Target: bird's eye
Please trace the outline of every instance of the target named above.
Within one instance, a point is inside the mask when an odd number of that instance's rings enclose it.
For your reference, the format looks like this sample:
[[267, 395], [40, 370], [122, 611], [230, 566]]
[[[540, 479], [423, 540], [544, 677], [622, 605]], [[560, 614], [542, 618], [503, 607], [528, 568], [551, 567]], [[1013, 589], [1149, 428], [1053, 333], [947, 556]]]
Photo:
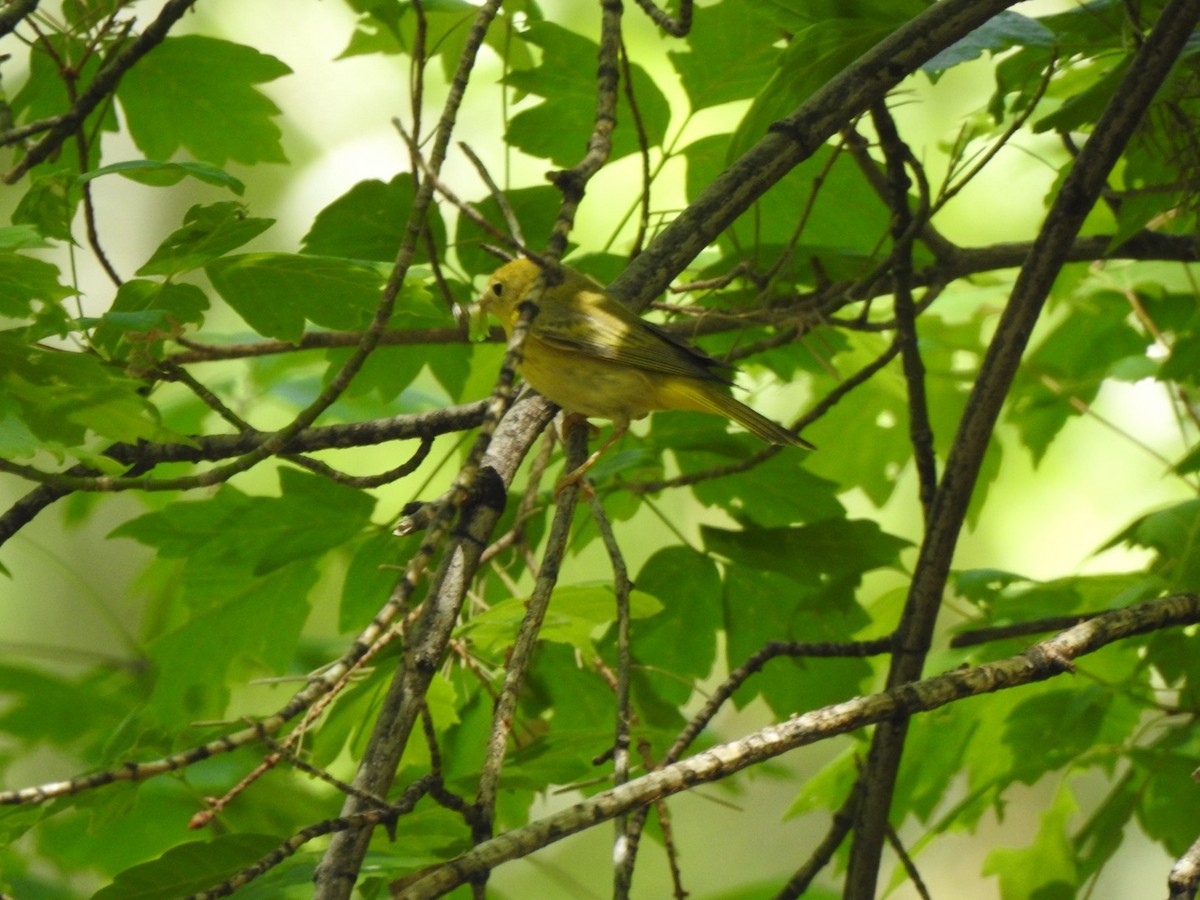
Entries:
[[492, 286], [492, 291], [497, 298], [503, 294], [503, 287], [502, 283], [498, 282], [493, 282]]

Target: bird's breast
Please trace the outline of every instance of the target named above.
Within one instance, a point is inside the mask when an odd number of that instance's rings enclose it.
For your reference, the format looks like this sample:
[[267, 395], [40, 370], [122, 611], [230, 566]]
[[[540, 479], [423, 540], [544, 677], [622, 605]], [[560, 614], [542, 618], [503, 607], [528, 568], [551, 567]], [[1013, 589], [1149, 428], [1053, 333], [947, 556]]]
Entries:
[[635, 367], [561, 350], [544, 343], [531, 334], [526, 341], [523, 360], [519, 368], [524, 379], [538, 391], [567, 411], [593, 417], [617, 420], [640, 419], [653, 409], [657, 409], [655, 386], [648, 373]]

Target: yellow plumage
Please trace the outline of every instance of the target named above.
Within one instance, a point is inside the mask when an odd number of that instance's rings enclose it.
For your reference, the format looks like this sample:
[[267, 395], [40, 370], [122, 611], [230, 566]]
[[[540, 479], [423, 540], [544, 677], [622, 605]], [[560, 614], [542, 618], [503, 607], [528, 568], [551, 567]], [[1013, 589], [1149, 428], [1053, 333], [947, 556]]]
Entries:
[[[720, 373], [728, 367], [643, 319], [607, 294], [601, 286], [580, 273], [563, 268], [563, 281], [542, 293], [524, 345], [523, 360], [517, 368], [528, 383], [567, 412], [614, 421], [614, 436], [574, 476], [576, 481], [601, 451], [627, 430], [629, 423], [655, 410], [692, 410], [726, 416], [766, 442], [814, 449], [811, 444], [726, 393], [730, 380]], [[519, 314], [519, 307], [538, 277], [539, 267], [528, 259], [516, 259], [493, 272], [480, 303], [497, 318], [510, 338]]]

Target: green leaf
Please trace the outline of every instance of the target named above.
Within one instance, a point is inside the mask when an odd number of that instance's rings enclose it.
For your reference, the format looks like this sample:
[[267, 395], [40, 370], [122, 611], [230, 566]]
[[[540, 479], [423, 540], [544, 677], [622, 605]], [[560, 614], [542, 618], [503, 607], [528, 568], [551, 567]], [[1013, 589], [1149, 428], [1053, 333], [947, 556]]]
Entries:
[[[594, 65], [580, 65], [582, 60], [597, 60], [599, 48], [597, 44], [558, 25], [548, 22], [535, 22], [519, 35], [521, 39], [541, 49], [541, 63], [535, 68], [510, 72], [503, 81], [512, 88], [547, 99], [544, 103], [518, 113], [510, 122], [506, 137], [510, 144], [535, 157], [546, 158], [564, 168], [575, 164], [587, 153], [587, 143], [594, 127], [596, 79]], [[648, 73], [634, 63], [631, 68], [632, 89], [637, 99], [638, 118], [645, 141], [651, 146], [661, 145], [670, 116], [669, 104]], [[619, 125], [613, 133], [610, 160], [616, 160], [639, 151], [638, 131], [634, 129], [627, 99], [622, 92], [618, 104], [617, 117]]]
[[473, 363], [479, 359], [474, 347], [464, 344], [427, 345], [424, 349], [425, 362], [434, 377], [453, 403], [476, 399], [485, 392], [469, 391]]
[[[1190, 805], [1179, 800], [1193, 796], [1196, 791], [1196, 742], [1188, 729], [1171, 729], [1152, 748], [1133, 748], [1128, 757], [1135, 765], [1144, 785], [1137, 811], [1137, 820], [1147, 835], [1159, 843], [1174, 857], [1184, 854], [1195, 840], [1195, 818], [1189, 816]], [[1188, 838], [1189, 819], [1193, 834]]]
[[1152, 548], [1158, 554], [1153, 569], [1167, 580], [1168, 589], [1192, 590], [1200, 581], [1200, 500], [1190, 500], [1163, 509], [1139, 518], [1105, 545], [1104, 550], [1124, 542], [1130, 546]]
[[419, 543], [419, 536], [404, 538], [395, 537], [389, 530], [382, 529], [362, 536], [353, 546], [353, 552], [347, 567], [342, 589], [338, 620], [339, 631], [352, 632], [360, 630], [371, 620], [387, 600], [399, 577], [398, 573]]
[[667, 55], [679, 75], [693, 111], [756, 96], [774, 71], [780, 52], [774, 45], [774, 35], [755, 7], [730, 0], [703, 9], [695, 19], [687, 40], [688, 52], [668, 51]]
[[[505, 198], [522, 228], [526, 240], [535, 248], [551, 233], [561, 196], [552, 186], [536, 186], [529, 188], [520, 188], [506, 192]], [[481, 243], [496, 244], [495, 236], [481, 228], [467, 216], [457, 216], [455, 242], [460, 260], [467, 272], [474, 274], [490, 273], [502, 263], [500, 259], [480, 247]], [[474, 205], [486, 220], [503, 229], [504, 219], [495, 200], [489, 197]]]
[[[806, 453], [784, 450], [763, 463], [733, 477], [705, 480], [694, 485], [692, 489], [697, 499], [706, 504], [723, 508], [735, 516], [743, 517], [764, 528], [778, 527], [845, 516], [845, 509], [836, 497], [839, 487], [836, 483], [811, 473], [806, 467]], [[730, 460], [720, 460], [714, 455], [679, 453], [681, 465], [686, 471], [703, 470]]]
[[784, 814], [783, 819], [791, 819], [810, 812], [837, 809], [845, 800], [860, 774], [863, 743], [859, 736], [851, 736], [859, 743], [853, 744], [825, 765], [814, 775], [805, 780], [792, 804]]
[[134, 443], [140, 440], [183, 440], [160, 425], [157, 411], [142, 395], [142, 383], [105, 364], [92, 354], [51, 350], [37, 346], [28, 346], [0, 332], [0, 392], [12, 401], [8, 413], [18, 415], [31, 432], [47, 442], [71, 448], [78, 455], [88, 432], [114, 441]]
[[[774, 260], [782, 253], [789, 264], [781, 273], [785, 283], [813, 284], [824, 279], [861, 276], [879, 247], [880, 239], [888, 232], [889, 212], [847, 153], [838, 153], [834, 148], [823, 148], [791, 171], [720, 236], [719, 245], [734, 259], [746, 257], [746, 248], [754, 248], [751, 259]], [[725, 135], [705, 137], [686, 147], [688, 194], [693, 197], [726, 166], [726, 152], [733, 152]], [[803, 230], [797, 239], [797, 210], [807, 209]], [[812, 269], [811, 257], [821, 258], [821, 271]]]
[[1181, 690], [1180, 702], [1194, 702], [1200, 694], [1200, 656], [1191, 651], [1191, 636], [1182, 630], [1175, 629], [1156, 633], [1148, 638], [1145, 645], [1145, 656], [1168, 688]]
[[[612, 688], [593, 664], [583, 664], [578, 652], [567, 643], [543, 643], [535, 653], [529, 675], [530, 688], [521, 705], [521, 712], [532, 724], [537, 723], [539, 732], [546, 732], [543, 716], [550, 715], [549, 730], [555, 733], [554, 742], [561, 745], [573, 740], [571, 735], [584, 736], [592, 742], [591, 758], [595, 756], [594, 748], [603, 740], [612, 741], [611, 723], [615, 714]], [[526, 776], [529, 784], [535, 784], [538, 775]], [[576, 760], [580, 751], [587, 753], [585, 747], [576, 747]], [[609, 733], [602, 738], [598, 732], [601, 728]]]
[[70, 172], [43, 172], [34, 176], [27, 191], [22, 197], [12, 215], [13, 225], [25, 224], [34, 227], [40, 235], [74, 244], [71, 227], [82, 194]]
[[[415, 198], [415, 188], [411, 174], [401, 173], [388, 182], [373, 179], [360, 182], [320, 212], [303, 241], [302, 253], [392, 263], [405, 236], [405, 224]], [[441, 248], [446, 246], [446, 229], [437, 207], [433, 206], [429, 210], [426, 220], [434, 246]], [[418, 241], [416, 261], [428, 261], [425, 241]]]
[[[1140, 602], [1158, 593], [1162, 586], [1141, 573], [1120, 573], [1092, 576], [1072, 576], [1040, 582], [1010, 573], [986, 569], [965, 571], [958, 576], [957, 586], [962, 595], [976, 604], [984, 619], [966, 623], [962, 630], [969, 631], [983, 625], [1005, 625], [1051, 617], [1081, 615]], [[976, 652], [975, 658], [997, 658], [1019, 650], [1030, 642], [1029, 636], [1018, 636], [1003, 642], [994, 642]]]
[[51, 246], [38, 229], [29, 224], [7, 226], [0, 226], [0, 252], [7, 253], [11, 251], [26, 249], [42, 249]]
[[25, 318], [34, 313], [34, 303], [54, 304], [69, 296], [75, 295], [76, 291], [59, 283], [59, 269], [51, 263], [18, 253], [0, 251], [0, 315], [15, 318]]
[[[23, 806], [9, 807], [0, 812], [0, 843], [7, 847], [35, 826], [45, 818], [47, 813], [45, 804], [38, 806]], [[5, 869], [5, 883], [11, 883], [11, 875]]]
[[[286, 468], [279, 470], [280, 497], [248, 497], [226, 485], [210, 500], [173, 503], [157, 511], [144, 514], [117, 527], [109, 536], [131, 538], [157, 549], [162, 556], [187, 558], [192, 566], [203, 568], [219, 559], [224, 570], [239, 569], [244, 573], [262, 575], [294, 561], [316, 557], [353, 539], [368, 523], [376, 501], [368, 493], [315, 475]], [[312, 510], [321, 510], [320, 516], [312, 516]]]
[[[103, 876], [113, 876], [156, 857], [195, 837], [188, 829], [188, 821], [195, 812], [195, 793], [220, 783], [201, 774], [189, 786], [173, 779], [161, 779], [137, 785], [120, 784], [86, 798], [76, 798], [63, 813], [48, 820], [40, 831], [39, 849], [62, 871], [90, 871]], [[240, 824], [243, 831], [253, 828], [253, 814]], [[250, 762], [250, 754], [239, 754], [237, 758]], [[105, 762], [111, 764], [112, 757], [105, 757]]]
[[957, 592], [963, 597], [981, 605], [995, 600], [1002, 590], [1014, 584], [1030, 582], [1025, 576], [997, 569], [982, 568], [959, 571], [954, 576]]
[[[414, 387], [414, 383], [424, 370], [426, 359], [425, 348], [421, 346], [401, 346], [381, 347], [371, 354], [341, 398], [342, 403], [367, 399], [372, 399], [387, 406], [378, 410], [376, 414], [407, 412], [437, 407], [441, 398], [432, 397]], [[326, 373], [326, 379], [341, 368], [353, 352], [353, 348], [335, 348], [326, 352], [325, 357], [329, 363]], [[408, 398], [402, 403], [396, 403], [404, 391], [414, 388], [415, 397]]]
[[1029, 45], [1010, 51], [997, 61], [994, 70], [996, 89], [987, 105], [995, 126], [1003, 124], [1007, 114], [1026, 111], [1042, 91], [1041, 85], [1053, 56], [1052, 49]]
[[203, 320], [203, 314], [209, 305], [207, 296], [196, 285], [135, 279], [123, 283], [118, 289], [111, 309], [101, 317], [93, 333], [93, 343], [99, 348], [114, 354], [122, 340], [135, 344], [159, 342], [176, 333], [183, 324], [200, 324]]
[[41, 450], [49, 450], [42, 440], [20, 417], [20, 406], [12, 399], [0, 396], [0, 457], [12, 460], [32, 458]]
[[[370, 14], [363, 14], [359, 19], [349, 41], [337, 58], [344, 59], [371, 54], [401, 55], [405, 50], [405, 46], [397, 28], [389, 27]], [[398, 7], [398, 3], [389, 5]]]
[[1104, 719], [1113, 701], [1111, 691], [1094, 686], [1081, 688], [1050, 690], [1029, 697], [1017, 705], [1008, 717], [1003, 740], [1010, 747], [1014, 764], [1010, 777], [1027, 784], [1033, 784], [1045, 774], [1067, 766], [1077, 757], [1094, 747]]
[[141, 184], [158, 187], [174, 185], [189, 177], [217, 186], [226, 188], [241, 197], [245, 190], [245, 184], [219, 167], [200, 162], [161, 162], [150, 160], [130, 160], [103, 166], [79, 176], [78, 182], [89, 181], [108, 174], [117, 174]]
[[[465, 0], [428, 0], [422, 3], [419, 21], [409, 2], [399, 3], [392, 0], [373, 0], [367, 4], [351, 3], [352, 7], [361, 13], [353, 35], [338, 59], [373, 53], [412, 55], [417, 44], [418, 28], [421, 35], [421, 47], [438, 49], [431, 59], [441, 62], [444, 75], [450, 80], [468, 34], [470, 24], [477, 14], [477, 7]], [[488, 42], [494, 45], [499, 43], [492, 33], [501, 29], [489, 29]], [[501, 44], [497, 49], [502, 53], [508, 51], [508, 45]]]
[[883, 5], [873, 4], [871, 14], [854, 17], [846, 13], [819, 19], [797, 31], [780, 57], [775, 74], [759, 93], [750, 110], [739, 125], [731, 149], [731, 157], [737, 157], [768, 132], [773, 123], [788, 116], [823, 85], [916, 13], [921, 11], [923, 5], [910, 0]]
[[1067, 96], [1057, 109], [1034, 122], [1032, 130], [1036, 133], [1054, 131], [1065, 133], [1081, 130], [1089, 130], [1107, 106], [1129, 67], [1132, 57], [1127, 55], [1119, 57], [1097, 57], [1070, 69], [1067, 76], [1056, 79], [1054, 93]]
[[189, 842], [173, 848], [154, 861], [135, 866], [119, 874], [109, 886], [92, 895], [92, 900], [172, 900], [181, 896], [201, 892], [226, 879], [277, 848], [280, 843], [279, 837], [257, 834], [229, 834], [207, 841]]
[[1161, 136], [1134, 142], [1126, 149], [1124, 166], [1121, 174], [1124, 187], [1129, 193], [1123, 196], [1115, 209], [1117, 228], [1108, 249], [1110, 253], [1123, 244], [1127, 239], [1140, 232], [1154, 221], [1177, 207], [1180, 200], [1174, 186], [1181, 176], [1177, 163], [1161, 152]]
[[747, 524], [740, 532], [706, 526], [700, 527], [705, 549], [755, 571], [772, 571], [789, 576], [802, 584], [829, 585], [833, 577], [858, 576], [875, 568], [898, 566], [900, 550], [911, 545], [909, 541], [886, 533], [873, 521], [835, 518], [791, 528], [761, 528]]
[[1140, 792], [1135, 779], [1131, 777], [1122, 778], [1109, 791], [1097, 809], [1090, 814], [1086, 823], [1078, 829], [1074, 837], [1074, 854], [1082, 879], [1091, 878], [1109, 862], [1123, 842], [1126, 827], [1134, 818]]
[[1174, 467], [1174, 471], [1179, 474], [1189, 474], [1196, 471], [1200, 471], [1200, 443], [1191, 449]]
[[[206, 585], [210, 592], [201, 597], [199, 588], [192, 584], [195, 606], [202, 607], [181, 624], [153, 641], [147, 651], [157, 673], [148, 708], [162, 726], [176, 731], [191, 721], [223, 715], [230, 696], [226, 680], [234, 663], [251, 663], [275, 675], [284, 673], [294, 657], [296, 645], [309, 612], [307, 596], [317, 582], [318, 574], [314, 559], [304, 559], [275, 570], [266, 577], [248, 577], [243, 569], [237, 578], [225, 578], [223, 583]], [[247, 535], [236, 532], [228, 537], [231, 544]]]
[[265, 336], [296, 342], [303, 336], [306, 320], [325, 328], [348, 330], [366, 328], [378, 303], [385, 278], [374, 266], [346, 259], [278, 253], [255, 253], [220, 258], [206, 265], [205, 269], [215, 289], [254, 330]]
[[1168, 357], [1159, 370], [1159, 379], [1165, 381], [1174, 381], [1193, 386], [1200, 383], [1200, 333], [1184, 333], [1172, 346]]
[[922, 65], [921, 70], [933, 76], [939, 75], [953, 66], [978, 58], [985, 53], [995, 55], [1012, 48], [1036, 47], [1049, 48], [1054, 44], [1054, 33], [1038, 20], [1010, 11], [1003, 11]]
[[[715, 563], [707, 556], [681, 546], [671, 546], [657, 551], [643, 566], [636, 579], [639, 589], [656, 598], [663, 608], [662, 612], [639, 624], [632, 638], [634, 657], [648, 667], [645, 677], [653, 680], [660, 696], [682, 704], [690, 694], [692, 687], [689, 681], [704, 678], [710, 672], [716, 656], [718, 632], [722, 626], [721, 597], [721, 580]], [[671, 673], [671, 677], [663, 677], [659, 673]]]
[[171, 276], [202, 267], [250, 241], [271, 226], [275, 220], [247, 217], [243, 205], [227, 201], [205, 205], [197, 205], [190, 208], [183, 218], [184, 226], [168, 236], [145, 264], [138, 269], [137, 275], [158, 275]]
[[[857, 607], [830, 606], [806, 584], [780, 573], [734, 565], [728, 570], [724, 581], [725, 599], [726, 665], [732, 672], [771, 641], [817, 642], [849, 639], [867, 620]], [[759, 693], [780, 717], [801, 713], [855, 696], [871, 673], [870, 665], [860, 658], [816, 658], [780, 656], [768, 664], [770, 668], [733, 698], [739, 708]]]
[[1118, 0], [1093, 0], [1086, 5], [1069, 7], [1065, 11], [1042, 17], [1038, 20], [1055, 33], [1058, 43], [1075, 49], [1089, 47], [1096, 54], [1096, 47], [1105, 48], [1119, 44], [1123, 39], [1121, 27], [1128, 24], [1126, 17], [1128, 9]]
[[[76, 747], [82, 741], [93, 738], [98, 723], [105, 722], [114, 728], [125, 715], [124, 705], [104, 689], [103, 684], [88, 676], [66, 678], [15, 665], [2, 665], [0, 669], [0, 689], [7, 698], [7, 705], [0, 717], [0, 730], [26, 745], [51, 744], [61, 747]], [[81, 705], [88, 709], [88, 717], [79, 716]]]
[[[519, 790], [534, 792], [546, 791], [554, 785], [584, 782], [594, 775], [595, 748], [606, 739], [611, 740], [611, 728], [595, 727], [603, 720], [597, 715], [595, 725], [586, 729], [554, 729], [518, 746], [507, 758], [501, 781], [510, 795]], [[611, 694], [607, 699], [596, 690], [587, 699], [592, 710], [598, 711], [611, 704]], [[560, 694], [558, 706], [562, 707], [570, 703], [569, 694]], [[526, 817], [522, 816], [514, 822], [517, 817], [509, 815], [511, 824], [523, 824]], [[592, 674], [592, 679], [601, 690], [606, 686]]]
[[[888, 8], [906, 8], [904, 3], [892, 3], [887, 0], [773, 0], [768, 4], [764, 4], [764, 12], [770, 16], [779, 30], [795, 39], [795, 35], [808, 25], [831, 19], [845, 19], [849, 20], [878, 18], [887, 13]], [[910, 16], [921, 12], [921, 7], [909, 1], [906, 7]]]
[[[44, 29], [28, 56], [29, 71], [22, 87], [12, 99], [10, 107], [14, 122], [26, 123], [59, 116], [74, 105], [81, 85], [90, 85], [105, 60], [106, 54], [97, 51], [89, 36], [82, 33], [64, 34], [52, 29]], [[117, 118], [112, 103], [99, 103], [79, 126], [80, 133], [92, 135], [93, 139], [87, 142], [87, 159], [82, 168], [86, 170], [94, 166], [100, 150], [99, 133], [118, 131]], [[78, 173], [80, 164], [77, 147], [72, 147], [72, 152], [59, 154], [39, 167], [43, 172], [54, 171], [69, 180]], [[68, 66], [68, 72], [63, 72], [64, 60]]]
[[231, 160], [248, 164], [286, 161], [280, 142], [280, 129], [271, 119], [280, 112], [273, 102], [252, 86], [289, 74], [292, 70], [276, 58], [239, 44], [201, 35], [168, 37], [123, 77], [117, 91], [132, 138], [149, 159], [167, 160], [182, 147], [198, 159], [220, 166]]
[[[615, 616], [615, 597], [610, 585], [565, 585], [555, 590], [539, 635], [539, 640], [572, 645], [589, 660], [597, 655], [593, 640], [599, 629], [606, 628]], [[474, 617], [459, 629], [459, 633], [470, 638], [473, 645], [480, 652], [499, 655], [510, 645], [525, 615], [528, 601], [520, 598], [511, 598], [492, 606], [488, 611]], [[635, 590], [630, 595], [630, 614], [635, 620], [652, 616], [662, 609], [661, 603], [648, 594]]]
[[1029, 355], [1029, 364], [1023, 367], [1014, 382], [1007, 418], [1017, 426], [1023, 442], [1037, 463], [1042, 459], [1051, 442], [1070, 418], [1079, 414], [1072, 400], [1088, 403], [1095, 399], [1110, 367], [1126, 357], [1144, 354], [1147, 341], [1127, 323], [1128, 306], [1126, 301], [1109, 292], [1098, 292], [1070, 309], [1070, 313]]
[[927, 822], [939, 809], [948, 792], [954, 791], [955, 785], [944, 773], [964, 771], [969, 746], [973, 735], [978, 729], [978, 712], [962, 704], [953, 704], [915, 716], [910, 722], [900, 773], [896, 780], [894, 808], [906, 810], [922, 822]]
[[1002, 900], [1074, 900], [1078, 874], [1068, 834], [1068, 824], [1079, 807], [1065, 781], [1060, 787], [1052, 805], [1041, 818], [1041, 827], [1029, 846], [1019, 850], [998, 847], [989, 853], [983, 865], [983, 874], [998, 876]]
[[[841, 403], [803, 432], [819, 449], [805, 458], [804, 467], [816, 475], [847, 485], [859, 486], [874, 505], [883, 506], [896, 488], [896, 472], [911, 460], [912, 453], [907, 434], [907, 408], [904, 396], [905, 387], [898, 364], [892, 364], [855, 392], [853, 405]], [[841, 371], [854, 372], [875, 356], [867, 351], [871, 344], [865, 342], [863, 347], [838, 357]]]

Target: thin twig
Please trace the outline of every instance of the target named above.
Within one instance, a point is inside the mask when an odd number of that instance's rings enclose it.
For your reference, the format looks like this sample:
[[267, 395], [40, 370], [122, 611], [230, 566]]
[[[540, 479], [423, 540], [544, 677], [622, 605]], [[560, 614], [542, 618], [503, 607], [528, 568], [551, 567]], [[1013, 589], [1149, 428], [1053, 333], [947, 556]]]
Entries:
[[520, 222], [506, 196], [492, 177], [483, 162], [466, 142], [460, 141], [458, 146], [471, 162], [477, 173], [488, 189], [489, 194], [499, 209], [511, 236], [518, 247], [524, 246], [525, 242]]
[[897, 855], [914, 889], [922, 900], [932, 900], [929, 892], [913, 860], [904, 847], [898, 835], [893, 827], [889, 825], [887, 831], [887, 840], [889, 845]]
[[13, 184], [32, 168], [50, 157], [100, 103], [110, 96], [125, 73], [147, 53], [164, 40], [171, 27], [195, 4], [196, 0], [167, 0], [156, 19], [132, 42], [103, 65], [73, 105], [24, 156], [16, 166], [4, 176], [4, 183]]
[[633, 257], [640, 253], [645, 241], [649, 228], [651, 197], [650, 141], [646, 133], [633, 85], [632, 68], [623, 40], [619, 52], [619, 58], [623, 79], [623, 91], [630, 110], [630, 114], [636, 135], [640, 162], [640, 171], [642, 182], [637, 201], [640, 213], [636, 232], [629, 251], [629, 256]]
[[[486, 745], [486, 752], [475, 803], [476, 817], [473, 836], [477, 844], [492, 837], [496, 794], [519, 696], [558, 576], [563, 557], [566, 551], [577, 498], [580, 488], [578, 484], [570, 484], [558, 493], [554, 516], [532, 594], [526, 604], [526, 610], [512, 647], [509, 651], [504, 681], [494, 707], [491, 730]], [[586, 425], [572, 429], [567, 444], [567, 464], [572, 470], [586, 459]]]
[[1077, 615], [1049, 617], [999, 626], [982, 627], [960, 632], [954, 635], [949, 644], [950, 648], [963, 648], [1018, 637], [1025, 637], [1036, 634], [1061, 631], [1101, 614], [1099, 613], [1082, 613]]
[[608, 287], [609, 293], [639, 311], [653, 299], [732, 222], [798, 164], [812, 155], [850, 118], [878, 99], [940, 50], [976, 29], [1016, 0], [942, 0], [908, 21], [840, 72], [789, 115], [770, 126], [769, 133], [712, 181]]
[[[630, 696], [630, 683], [632, 672], [630, 597], [632, 586], [622, 552], [600, 499], [593, 493], [589, 498], [591, 511], [612, 565], [614, 590], [616, 597], [616, 627], [615, 730], [612, 754], [613, 764], [613, 785], [620, 785], [628, 782], [630, 765], [629, 754], [631, 721]], [[628, 816], [616, 816], [613, 855], [614, 879], [613, 896], [618, 900], [628, 897], [632, 881], [634, 857], [628, 853]]]
[[[831, 658], [859, 658], [887, 653], [892, 648], [891, 637], [860, 642], [831, 642], [809, 643], [775, 641], [767, 643], [744, 663], [729, 674], [708, 698], [703, 706], [690, 720], [658, 763], [658, 768], [668, 766], [680, 759], [685, 751], [743, 684], [753, 676], [759, 673], [768, 662], [776, 658], [804, 658], [808, 657]], [[627, 839], [627, 852], [631, 859], [635, 858], [648, 811], [648, 807], [636, 811], [630, 818]]]
[[935, 214], [974, 179], [1008, 143], [1025, 124], [1036, 110], [1038, 104], [1048, 88], [1054, 74], [1057, 58], [1056, 54], [1052, 53], [1041, 79], [1027, 105], [1013, 120], [1005, 130], [976, 161], [969, 170], [955, 181], [951, 182], [957, 172], [948, 172], [936, 199], [931, 207], [930, 214]]
[[835, 853], [851, 830], [855, 810], [861, 794], [861, 777], [856, 783], [842, 805], [833, 815], [829, 829], [805, 862], [793, 875], [775, 896], [775, 900], [795, 900], [800, 897], [807, 891], [816, 875], [829, 864]]
[[895, 314], [906, 386], [909, 414], [909, 433], [919, 485], [919, 499], [927, 524], [937, 486], [937, 469], [933, 434], [926, 393], [926, 371], [920, 351], [912, 289], [912, 242], [928, 212], [928, 187], [923, 178], [918, 180], [921, 186], [921, 207], [914, 213], [909, 207], [907, 170], [910, 166], [919, 171], [915, 158], [900, 136], [885, 102], [881, 100], [872, 106], [871, 115], [885, 159], [888, 187], [888, 202], [892, 212], [893, 251], [891, 255]]
[[585, 156], [573, 168], [548, 173], [546, 177], [562, 193], [562, 200], [547, 246], [546, 257], [553, 262], [560, 261], [566, 249], [570, 233], [587, 184], [607, 160], [610, 154], [612, 133], [616, 125], [617, 90], [619, 79], [619, 52], [621, 44], [621, 26], [622, 6], [620, 0], [601, 0], [601, 27], [595, 109], [593, 127]]
[[281, 457], [307, 470], [340, 484], [359, 489], [369, 489], [392, 483], [413, 473], [426, 459], [433, 446], [433, 441], [429, 438], [424, 438], [408, 460], [392, 468], [376, 474], [356, 476], [340, 471], [321, 461], [303, 456], [282, 454]]
[[411, 811], [419, 800], [428, 790], [431, 778], [427, 777], [411, 784], [396, 802], [382, 809], [373, 808], [363, 812], [327, 820], [305, 827], [286, 840], [277, 848], [251, 865], [244, 868], [236, 875], [205, 891], [187, 896], [184, 900], [213, 900], [231, 895], [240, 887], [249, 883], [272, 869], [294, 854], [307, 843], [326, 835], [382, 825], [392, 827], [399, 816]]
[[[361, 331], [338, 332], [324, 331], [305, 332], [297, 341], [266, 340], [226, 344], [208, 344], [181, 336], [174, 337], [175, 343], [189, 349], [164, 356], [164, 363], [179, 365], [204, 362], [249, 358], [308, 350], [357, 346], [364, 336]], [[380, 335], [379, 346], [439, 345], [446, 344], [468, 344], [470, 340], [467, 330], [461, 327], [424, 329], [388, 329]], [[498, 342], [503, 340], [503, 332], [497, 326], [490, 337]]]
[[637, 4], [651, 19], [656, 24], [670, 35], [676, 37], [682, 37], [690, 32], [693, 11], [693, 0], [681, 0], [677, 19], [659, 7], [651, 0], [634, 0]]

